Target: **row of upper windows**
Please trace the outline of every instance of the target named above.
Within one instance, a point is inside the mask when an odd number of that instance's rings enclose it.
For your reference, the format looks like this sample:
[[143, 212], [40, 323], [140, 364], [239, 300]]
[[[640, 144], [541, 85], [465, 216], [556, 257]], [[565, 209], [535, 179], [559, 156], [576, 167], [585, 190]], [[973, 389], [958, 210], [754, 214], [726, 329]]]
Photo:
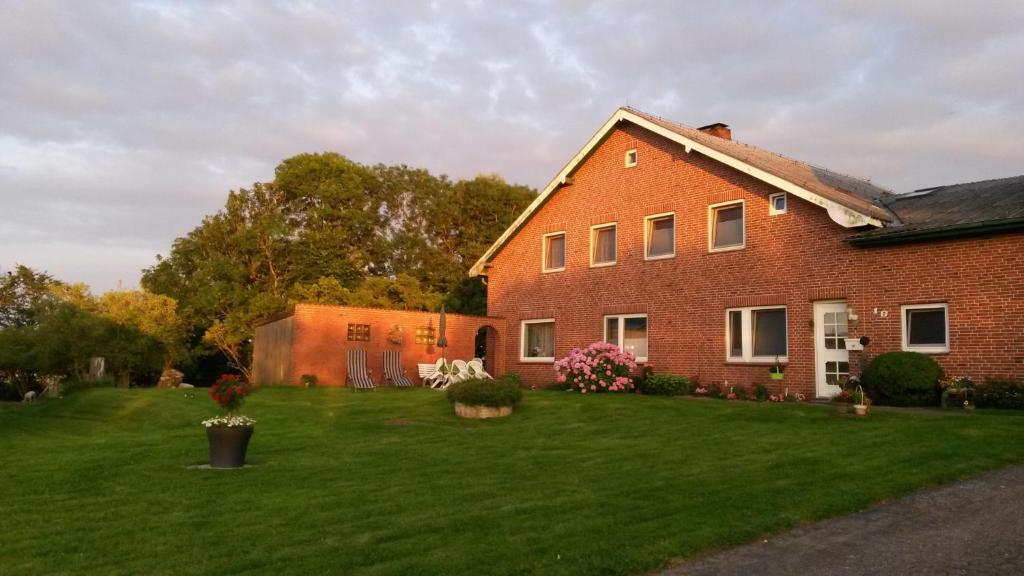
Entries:
[[[708, 220], [709, 228], [708, 248], [711, 253], [745, 248], [745, 201], [739, 200], [709, 206]], [[646, 261], [675, 257], [675, 216], [672, 212], [652, 215], [644, 217], [644, 252]], [[590, 267], [613, 266], [617, 261], [617, 222], [595, 225], [590, 228]], [[544, 272], [557, 272], [565, 269], [566, 257], [566, 233], [562, 231], [545, 234], [542, 239], [542, 268]], [[769, 195], [769, 215], [785, 214], [787, 198], [785, 192]]]
[[[788, 362], [788, 327], [787, 306], [762, 306], [726, 309], [725, 326], [726, 360], [730, 362]], [[949, 353], [948, 304], [932, 304], [906, 305], [901, 307], [902, 350], [928, 353]], [[648, 318], [646, 314], [604, 315], [603, 339], [633, 354], [639, 363], [648, 361]], [[522, 320], [520, 362], [553, 362], [555, 358], [555, 319]], [[846, 313], [826, 313], [821, 332], [825, 349], [844, 349], [847, 332]]]

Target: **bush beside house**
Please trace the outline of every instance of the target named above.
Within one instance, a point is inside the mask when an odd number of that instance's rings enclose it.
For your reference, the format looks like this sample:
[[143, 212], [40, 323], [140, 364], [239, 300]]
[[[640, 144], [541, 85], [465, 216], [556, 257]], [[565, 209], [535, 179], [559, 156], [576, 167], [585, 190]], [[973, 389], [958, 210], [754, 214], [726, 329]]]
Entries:
[[938, 406], [940, 397], [939, 380], [943, 375], [942, 369], [931, 357], [915, 352], [889, 352], [878, 356], [872, 360], [864, 371], [862, 381], [865, 392], [877, 404], [897, 406]]
[[651, 395], [678, 396], [692, 394], [695, 387], [694, 382], [685, 377], [665, 374], [651, 374], [636, 381], [637, 388], [642, 394]]
[[557, 382], [569, 384], [570, 388], [581, 393], [622, 392], [634, 389], [634, 384], [631, 374], [637, 367], [636, 360], [633, 354], [607, 342], [597, 341], [584, 348], [573, 348], [569, 355], [554, 362]]
[[976, 394], [976, 403], [979, 408], [1024, 409], [1024, 379], [1007, 379], [1003, 380], [993, 379], [987, 379], [983, 384], [977, 387]]

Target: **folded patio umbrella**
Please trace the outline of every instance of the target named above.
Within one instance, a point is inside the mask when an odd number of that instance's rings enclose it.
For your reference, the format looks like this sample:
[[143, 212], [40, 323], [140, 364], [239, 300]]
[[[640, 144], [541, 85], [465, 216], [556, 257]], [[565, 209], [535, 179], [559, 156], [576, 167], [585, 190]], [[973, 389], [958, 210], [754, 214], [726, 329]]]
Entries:
[[446, 331], [446, 315], [444, 303], [443, 303], [440, 312], [437, 344], [442, 350], [442, 357], [445, 358], [445, 349], [448, 345], [445, 333]]

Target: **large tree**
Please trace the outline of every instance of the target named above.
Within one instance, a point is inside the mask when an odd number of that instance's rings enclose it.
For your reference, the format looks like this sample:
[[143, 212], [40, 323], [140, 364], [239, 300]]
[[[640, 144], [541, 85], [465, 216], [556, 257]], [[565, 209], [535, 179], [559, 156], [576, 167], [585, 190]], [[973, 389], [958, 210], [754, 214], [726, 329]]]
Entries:
[[290, 303], [307, 301], [411, 309], [435, 310], [445, 301], [451, 311], [479, 314], [486, 312], [486, 295], [481, 281], [465, 277], [470, 266], [536, 195], [527, 187], [510, 185], [494, 175], [454, 183], [423, 170], [400, 166], [364, 166], [335, 153], [304, 154], [285, 160], [276, 168], [274, 181], [231, 192], [223, 209], [205, 218], [199, 226], [174, 242], [169, 255], [144, 272], [142, 283], [148, 290], [174, 298], [191, 328], [192, 357], [202, 363], [212, 349], [220, 352], [236, 370], [248, 375], [254, 321], [287, 309]]

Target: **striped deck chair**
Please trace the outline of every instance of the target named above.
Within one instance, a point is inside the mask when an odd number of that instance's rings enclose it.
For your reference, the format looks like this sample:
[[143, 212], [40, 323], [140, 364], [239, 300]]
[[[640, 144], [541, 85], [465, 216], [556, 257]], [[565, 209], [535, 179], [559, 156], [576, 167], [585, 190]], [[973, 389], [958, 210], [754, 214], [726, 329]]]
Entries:
[[389, 382], [392, 386], [405, 387], [410, 387], [414, 384], [405, 375], [401, 367], [400, 356], [400, 351], [388, 350], [383, 352], [383, 367], [385, 382]]
[[367, 357], [365, 349], [350, 349], [347, 354], [347, 383], [353, 387], [359, 389], [373, 389], [375, 386], [370, 375], [370, 371], [367, 366]]

